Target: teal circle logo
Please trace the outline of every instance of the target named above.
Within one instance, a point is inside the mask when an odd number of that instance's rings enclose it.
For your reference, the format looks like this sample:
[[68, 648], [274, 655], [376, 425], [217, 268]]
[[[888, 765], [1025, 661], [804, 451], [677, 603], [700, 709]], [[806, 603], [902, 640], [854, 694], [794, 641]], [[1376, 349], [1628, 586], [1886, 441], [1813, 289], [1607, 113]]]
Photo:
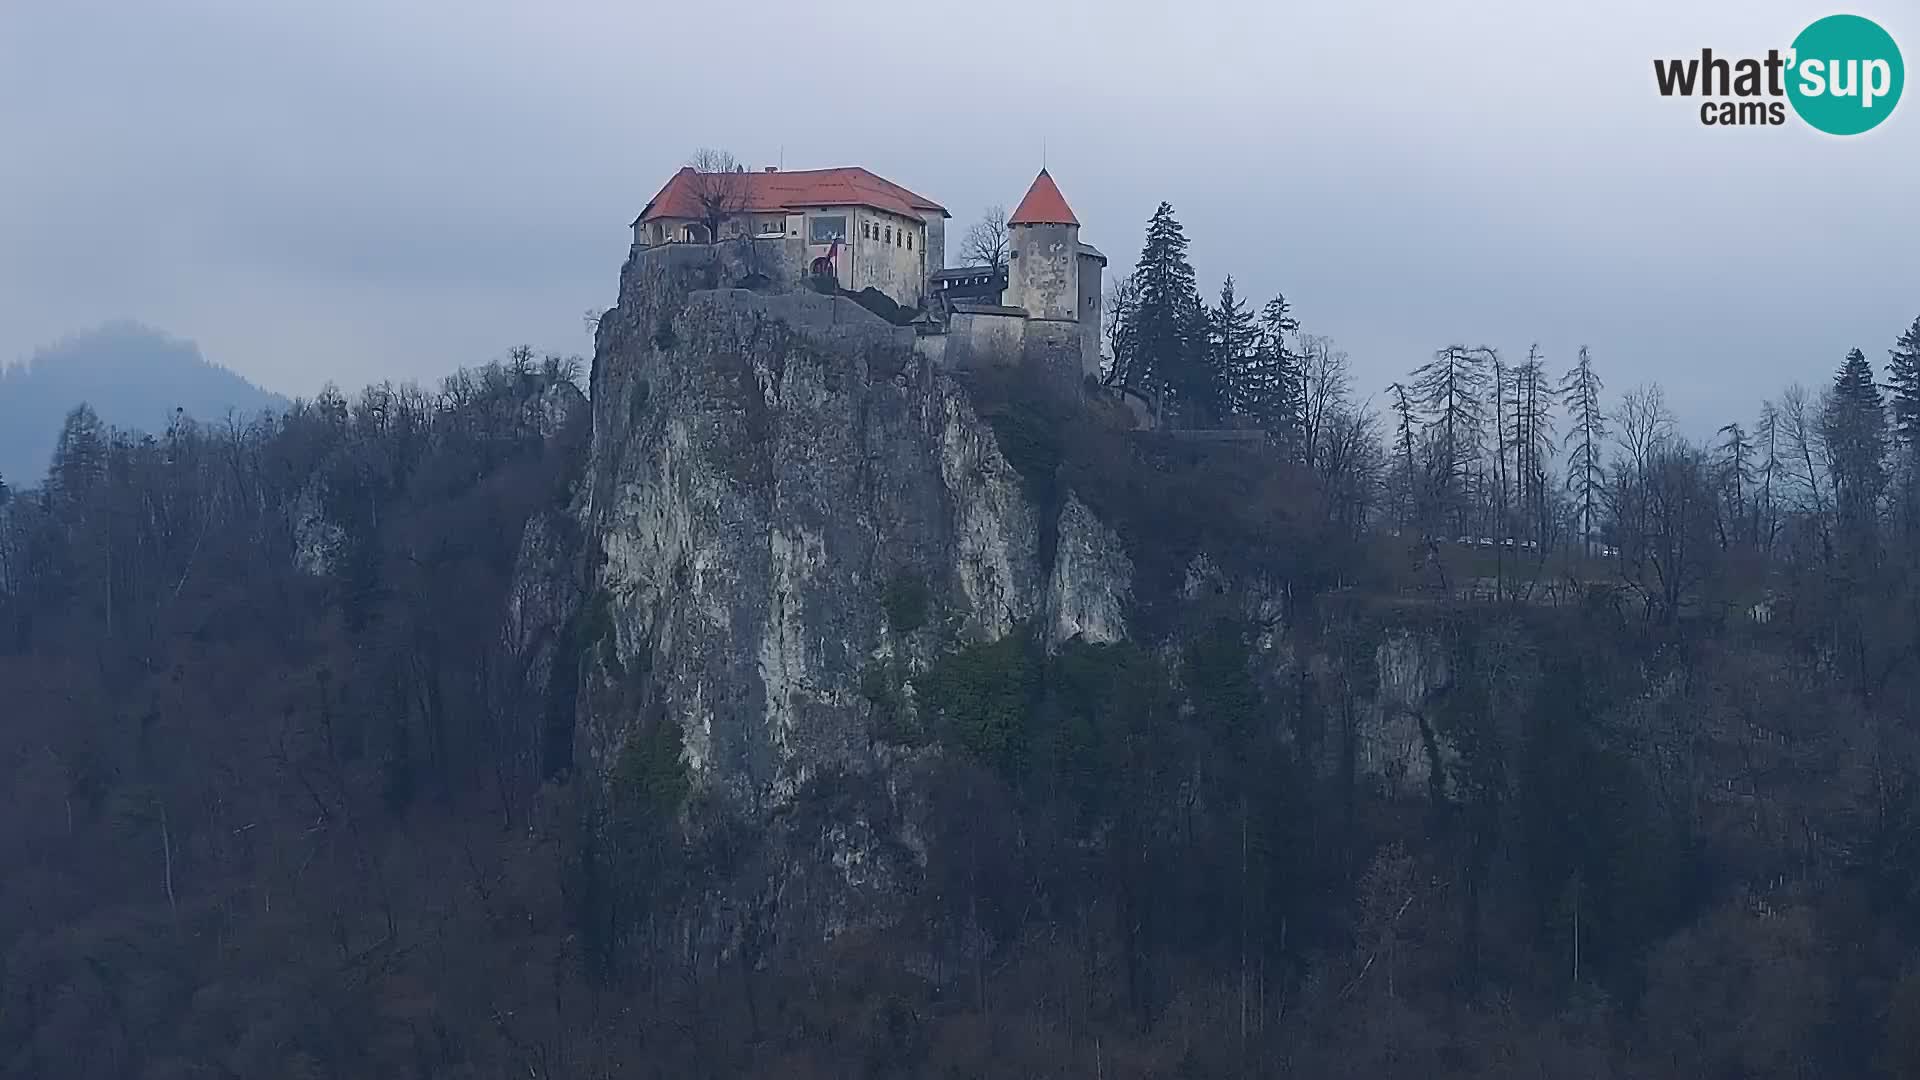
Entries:
[[1787, 95], [1795, 111], [1807, 123], [1826, 134], [1853, 135], [1873, 129], [1889, 115], [1901, 96], [1905, 71], [1899, 49], [1890, 35], [1876, 23], [1861, 16], [1841, 14], [1824, 17], [1805, 28], [1794, 41]]

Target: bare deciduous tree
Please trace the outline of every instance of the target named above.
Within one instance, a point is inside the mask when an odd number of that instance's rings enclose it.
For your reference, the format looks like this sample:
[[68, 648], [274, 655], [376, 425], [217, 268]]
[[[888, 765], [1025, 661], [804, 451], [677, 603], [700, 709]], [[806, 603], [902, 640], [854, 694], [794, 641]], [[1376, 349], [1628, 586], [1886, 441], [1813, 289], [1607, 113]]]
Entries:
[[1139, 291], [1138, 285], [1132, 274], [1124, 274], [1111, 279], [1107, 284], [1103, 298], [1102, 327], [1107, 359], [1103, 381], [1109, 385], [1125, 385], [1128, 381], [1128, 366], [1132, 358], [1122, 356], [1119, 338], [1121, 329], [1137, 303]]
[[693, 170], [691, 189], [710, 243], [720, 241], [724, 224], [745, 210], [748, 180], [743, 166], [731, 152], [710, 148], [703, 148], [695, 153], [686, 164]]
[[1675, 418], [1665, 403], [1663, 389], [1656, 383], [1629, 390], [1624, 394], [1612, 418], [1617, 426], [1617, 442], [1626, 464], [1638, 477], [1645, 474], [1656, 450], [1673, 436]]
[[1007, 265], [1010, 248], [1008, 213], [1002, 205], [988, 206], [979, 220], [970, 225], [962, 240], [961, 256], [968, 264], [989, 266], [998, 269]]
[[1675, 420], [1664, 400], [1664, 390], [1656, 383], [1626, 391], [1612, 415], [1617, 449], [1610, 492], [1611, 507], [1623, 561], [1637, 568], [1648, 552], [1646, 539], [1652, 529], [1653, 504], [1650, 497], [1654, 464], [1672, 444]]
[[1827, 501], [1825, 495], [1829, 471], [1818, 429], [1818, 407], [1805, 387], [1795, 382], [1784, 391], [1778, 404], [1779, 434], [1785, 446], [1783, 476], [1792, 491], [1801, 499], [1800, 509], [1814, 520], [1820, 537], [1826, 536], [1827, 518]]
[[1329, 448], [1327, 437], [1334, 416], [1351, 405], [1351, 379], [1348, 353], [1336, 348], [1330, 338], [1319, 335], [1307, 335], [1302, 338], [1301, 361], [1301, 434], [1310, 465], [1319, 469]]

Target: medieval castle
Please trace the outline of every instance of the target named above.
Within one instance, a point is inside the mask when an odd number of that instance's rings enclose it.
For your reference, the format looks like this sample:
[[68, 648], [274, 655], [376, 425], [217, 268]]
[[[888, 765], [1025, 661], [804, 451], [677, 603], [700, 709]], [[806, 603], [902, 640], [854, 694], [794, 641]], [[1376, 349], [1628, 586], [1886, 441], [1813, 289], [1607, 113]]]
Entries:
[[699, 250], [722, 254], [740, 280], [781, 290], [813, 281], [859, 296], [883, 295], [916, 329], [916, 348], [940, 367], [963, 368], [981, 364], [1019, 362], [1078, 378], [1100, 372], [1102, 280], [1106, 257], [1079, 238], [1079, 222], [1050, 174], [1043, 168], [1007, 222], [1006, 265], [947, 267], [945, 261], [947, 210], [933, 201], [859, 167], [814, 170], [713, 173], [686, 167], [675, 174], [633, 221], [635, 253], [665, 258]]

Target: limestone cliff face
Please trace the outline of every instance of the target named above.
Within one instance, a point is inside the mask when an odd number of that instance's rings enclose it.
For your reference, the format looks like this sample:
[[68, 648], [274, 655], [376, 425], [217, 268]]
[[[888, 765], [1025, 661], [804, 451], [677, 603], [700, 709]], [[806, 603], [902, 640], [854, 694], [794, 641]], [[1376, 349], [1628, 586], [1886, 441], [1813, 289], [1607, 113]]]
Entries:
[[[994, 640], [1027, 625], [1052, 646], [1075, 637], [1101, 644], [1129, 637], [1136, 569], [1120, 536], [1071, 491], [1038, 503], [962, 385], [913, 349], [913, 337], [845, 298], [729, 289], [635, 259], [624, 269], [620, 301], [600, 322], [592, 380], [593, 440], [572, 514], [528, 524], [504, 630], [529, 744], [551, 776], [557, 760], [598, 778], [612, 774], [629, 739], [659, 723], [677, 727], [692, 791], [684, 824], [695, 834], [744, 824], [753, 851], [709, 882], [685, 932], [690, 945], [725, 952], [769, 929], [813, 936], [895, 920], [924, 862], [921, 774], [939, 752], [891, 745], [868, 692], [875, 671], [911, 679], [957, 642]], [[1447, 795], [1456, 755], [1424, 716], [1449, 679], [1445, 650], [1428, 634], [1391, 632], [1378, 643], [1351, 724], [1351, 770], [1390, 798]], [[1257, 650], [1277, 689], [1314, 664], [1287, 632], [1291, 598], [1282, 582], [1251, 567], [1230, 576], [1204, 554], [1193, 557], [1173, 602], [1234, 614], [1258, 630]], [[1148, 641], [1177, 659], [1179, 641]]]
[[[576, 757], [605, 771], [635, 726], [659, 720], [679, 724], [694, 789], [751, 821], [778, 814], [814, 780], [855, 775], [889, 792], [905, 755], [876, 742], [861, 676], [880, 660], [919, 671], [942, 640], [992, 640], [1030, 622], [1051, 639], [1116, 640], [1124, 635], [1132, 568], [1117, 536], [1075, 499], [1049, 513], [1035, 504], [961, 386], [914, 353], [911, 336], [842, 297], [694, 288], [636, 262], [625, 272], [620, 303], [601, 320], [593, 376], [594, 434], [581, 508], [585, 604], [605, 611], [606, 646], [585, 650]], [[878, 852], [890, 830], [865, 815], [795, 841], [833, 848], [820, 858], [857, 891], [897, 876]]]
[[1399, 798], [1424, 798], [1434, 794], [1449, 796], [1454, 793], [1454, 773], [1459, 763], [1459, 753], [1432, 718], [1432, 695], [1446, 687], [1451, 679], [1448, 657], [1441, 642], [1429, 634], [1396, 629], [1387, 633], [1375, 648], [1374, 665], [1378, 680], [1373, 694], [1360, 711], [1354, 737], [1357, 773], [1378, 785], [1387, 795]]

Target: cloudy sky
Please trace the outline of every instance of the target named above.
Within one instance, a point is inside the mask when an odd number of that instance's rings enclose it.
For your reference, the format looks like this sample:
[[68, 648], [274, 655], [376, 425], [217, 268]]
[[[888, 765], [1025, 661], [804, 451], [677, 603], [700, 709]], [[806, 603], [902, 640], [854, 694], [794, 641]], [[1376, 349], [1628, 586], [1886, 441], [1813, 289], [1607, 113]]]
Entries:
[[[558, 352], [587, 352], [582, 313], [610, 304], [632, 217], [673, 169], [699, 146], [723, 146], [754, 165], [864, 165], [948, 205], [956, 231], [989, 203], [1015, 203], [1045, 155], [1090, 239], [1121, 267], [1137, 257], [1143, 223], [1161, 199], [1176, 206], [1206, 292], [1229, 272], [1256, 299], [1284, 290], [1310, 329], [1332, 336], [1353, 355], [1364, 390], [1377, 390], [1447, 342], [1489, 343], [1517, 356], [1536, 340], [1557, 368], [1588, 343], [1613, 390], [1657, 379], [1693, 431], [1747, 416], [1785, 381], [1822, 379], [1855, 344], [1877, 361], [1920, 304], [1920, 98], [1865, 137], [1827, 138], [1802, 125], [1724, 130], [1700, 126], [1695, 105], [1654, 93], [1654, 56], [1765, 54], [1832, 7], [1788, 0], [1553, 4], [1533, 0], [1184, 3], [971, 0], [961, 5], [743, 0], [724, 5], [625, 0], [0, 0], [0, 361], [105, 318], [132, 317], [198, 341], [209, 357], [290, 395], [387, 377], [430, 379], [523, 342]], [[1878, 20], [1920, 62], [1920, 6], [1912, 0], [1865, 0], [1848, 9]]]

